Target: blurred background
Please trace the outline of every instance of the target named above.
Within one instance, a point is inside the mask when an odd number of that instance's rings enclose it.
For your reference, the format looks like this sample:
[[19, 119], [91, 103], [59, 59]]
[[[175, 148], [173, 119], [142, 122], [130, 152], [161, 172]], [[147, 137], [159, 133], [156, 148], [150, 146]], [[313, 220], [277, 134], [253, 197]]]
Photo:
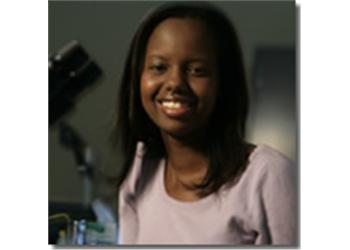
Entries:
[[[53, 55], [72, 40], [77, 40], [95, 63], [99, 66], [103, 73], [93, 86], [85, 91], [78, 98], [73, 109], [62, 118], [75, 130], [88, 146], [94, 175], [89, 185], [86, 181], [86, 177], [80, 172], [74, 152], [61, 144], [58, 124], [49, 127], [49, 214], [60, 212], [69, 204], [72, 212], [76, 207], [78, 213], [83, 216], [77, 206], [87, 201], [86, 192], [87, 187], [91, 195], [90, 200], [98, 198], [112, 205], [115, 194], [103, 177], [117, 175], [122, 159], [120, 153], [110, 146], [110, 133], [114, 124], [117, 93], [122, 70], [131, 38], [143, 16], [153, 8], [161, 3], [157, 1], [105, 1], [66, 1], [49, 1], [49, 55]], [[243, 52], [251, 98], [250, 114], [247, 127], [247, 140], [260, 144], [267, 144], [282, 152], [294, 161], [298, 161], [298, 77], [296, 65], [297, 13], [294, 1], [252, 1], [232, 2], [227, 1], [212, 3], [224, 11], [233, 22], [238, 32]]]

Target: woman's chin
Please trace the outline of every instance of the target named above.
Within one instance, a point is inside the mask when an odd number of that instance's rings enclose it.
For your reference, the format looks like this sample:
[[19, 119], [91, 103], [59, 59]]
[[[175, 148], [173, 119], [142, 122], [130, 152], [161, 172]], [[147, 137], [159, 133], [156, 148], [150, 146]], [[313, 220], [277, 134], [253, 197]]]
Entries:
[[171, 126], [161, 127], [161, 134], [164, 136], [169, 136], [178, 139], [183, 139], [190, 136], [193, 130], [190, 126], [173, 126], [175, 125]]
[[200, 141], [204, 141], [202, 140], [206, 137], [205, 134], [205, 130], [203, 129], [197, 129], [199, 128], [193, 125], [195, 124], [189, 124], [185, 126], [181, 126], [179, 124], [175, 125], [169, 126], [163, 126], [159, 128], [164, 139], [171, 137], [170, 138], [185, 142], [187, 142], [191, 141], [192, 143], [199, 140]]

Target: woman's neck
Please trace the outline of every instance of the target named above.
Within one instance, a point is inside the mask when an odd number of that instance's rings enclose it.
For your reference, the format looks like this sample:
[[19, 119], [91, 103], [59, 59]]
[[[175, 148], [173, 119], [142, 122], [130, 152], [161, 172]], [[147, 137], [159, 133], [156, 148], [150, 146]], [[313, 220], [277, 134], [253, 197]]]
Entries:
[[193, 138], [190, 141], [189, 139], [185, 140], [178, 139], [168, 135], [163, 135], [163, 139], [165, 147], [167, 154], [167, 172], [173, 181], [178, 181], [189, 184], [188, 182], [193, 183], [200, 184], [207, 171], [208, 167], [208, 159], [205, 155], [203, 145], [205, 145], [203, 141], [197, 140]]

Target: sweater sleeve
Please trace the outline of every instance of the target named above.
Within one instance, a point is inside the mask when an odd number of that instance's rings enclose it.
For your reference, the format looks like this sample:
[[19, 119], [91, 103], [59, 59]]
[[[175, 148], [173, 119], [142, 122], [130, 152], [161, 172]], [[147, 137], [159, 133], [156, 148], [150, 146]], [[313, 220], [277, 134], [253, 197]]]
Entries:
[[265, 168], [262, 185], [262, 200], [265, 212], [267, 227], [270, 235], [271, 245], [291, 245], [296, 246], [298, 241], [297, 236], [297, 210], [298, 206], [297, 193], [297, 168], [291, 161], [278, 152], [271, 152], [271, 155], [268, 156], [265, 163]]

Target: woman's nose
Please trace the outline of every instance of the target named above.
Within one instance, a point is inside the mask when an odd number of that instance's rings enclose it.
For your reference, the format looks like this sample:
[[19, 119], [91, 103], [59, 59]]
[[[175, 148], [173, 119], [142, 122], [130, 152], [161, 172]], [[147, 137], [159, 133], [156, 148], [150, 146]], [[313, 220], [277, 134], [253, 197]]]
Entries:
[[166, 82], [166, 90], [171, 91], [186, 91], [186, 90], [188, 87], [187, 79], [186, 75], [180, 67], [176, 67], [169, 71], [169, 73]]

